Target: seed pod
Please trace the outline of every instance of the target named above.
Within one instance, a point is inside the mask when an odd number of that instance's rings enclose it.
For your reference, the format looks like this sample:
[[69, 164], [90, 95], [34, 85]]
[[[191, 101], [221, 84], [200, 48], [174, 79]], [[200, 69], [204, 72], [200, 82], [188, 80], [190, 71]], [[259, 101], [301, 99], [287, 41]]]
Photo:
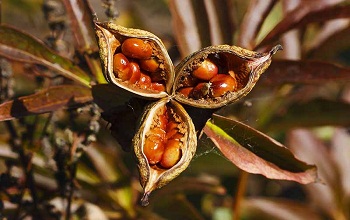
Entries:
[[[143, 30], [127, 28], [108, 22], [104, 23], [96, 22], [95, 25], [96, 33], [100, 50], [100, 54], [104, 75], [107, 80], [108, 81], [128, 91], [143, 97], [156, 99], [165, 97], [170, 94], [174, 79], [174, 67], [165, 47], [161, 40], [153, 34]], [[151, 86], [140, 86], [133, 81], [125, 80], [131, 74], [123, 73], [124, 74], [113, 73], [113, 56], [118, 53], [121, 53], [127, 57], [130, 61], [135, 62], [140, 65], [142, 59], [147, 59], [153, 61], [144, 63], [144, 60], [140, 72], [152, 70], [157, 72], [153, 73], [152, 78], [156, 78], [158, 83], [162, 83], [165, 89], [159, 89], [159, 86], [155, 88]], [[127, 77], [118, 78], [119, 75], [123, 76], [127, 75]]]
[[[217, 46], [211, 46], [198, 51], [185, 58], [180, 64], [178, 64], [175, 70], [176, 75], [172, 92], [176, 100], [184, 104], [201, 108], [218, 108], [240, 99], [251, 91], [262, 73], [267, 69], [271, 62], [271, 56], [283, 47], [279, 45], [275, 46], [270, 52], [264, 53], [260, 53], [244, 49], [239, 47], [226, 45], [221, 45]], [[214, 74], [207, 74], [211, 72], [203, 70], [207, 65], [207, 60], [213, 63], [217, 66], [219, 74], [225, 74], [232, 77], [237, 82], [233, 83], [230, 78], [226, 78], [230, 80], [230, 84], [236, 84], [236, 88], [227, 90], [219, 89], [217, 88], [224, 88], [226, 85], [221, 86], [217, 81], [212, 83], [207, 78], [211, 77], [211, 75], [216, 75], [214, 70]], [[200, 82], [198, 84], [190, 86], [195, 88], [190, 94], [184, 88], [189, 87], [189, 82], [195, 82], [192, 77], [199, 77]], [[198, 72], [199, 66], [202, 73], [207, 73], [205, 77], [197, 76], [201, 74]]]
[[[148, 205], [148, 195], [154, 190], [163, 186], [179, 175], [182, 171], [186, 169], [195, 153], [197, 144], [197, 139], [195, 129], [191, 119], [182, 106], [168, 97], [157, 102], [150, 104], [146, 109], [141, 120], [140, 126], [133, 140], [134, 150], [138, 163], [141, 184], [144, 189], [144, 195], [142, 199], [142, 205]], [[162, 163], [149, 162], [150, 158], [154, 159], [153, 155], [148, 158], [145, 151], [145, 144], [149, 144], [148, 138], [155, 135], [160, 129], [165, 131], [169, 129], [177, 129], [182, 135], [181, 139], [177, 137], [171, 139], [171, 142], [175, 142], [179, 145], [171, 144], [165, 137], [163, 140], [164, 146], [173, 145], [168, 150], [164, 149], [166, 157], [161, 159]]]

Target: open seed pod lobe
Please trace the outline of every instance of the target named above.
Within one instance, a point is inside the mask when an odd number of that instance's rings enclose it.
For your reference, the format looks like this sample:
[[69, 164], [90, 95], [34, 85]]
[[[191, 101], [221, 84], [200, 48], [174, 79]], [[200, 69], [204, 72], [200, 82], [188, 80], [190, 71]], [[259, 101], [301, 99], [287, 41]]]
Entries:
[[197, 139], [194, 125], [191, 119], [182, 106], [177, 102], [167, 97], [149, 105], [146, 109], [140, 122], [140, 126], [133, 140], [135, 154], [138, 164], [140, 175], [140, 180], [141, 184], [144, 189], [144, 195], [141, 201], [143, 205], [148, 205], [148, 196], [152, 191], [165, 185], [186, 169], [195, 153], [197, 144]]
[[[111, 22], [95, 22], [95, 28], [100, 50], [100, 55], [105, 78], [110, 82], [128, 91], [143, 97], [156, 99], [166, 97], [170, 93], [174, 78], [174, 67], [164, 45], [160, 39], [152, 33], [142, 30], [122, 27]], [[141, 78], [141, 76], [145, 76], [150, 79], [145, 84], [142, 80], [146, 77]]]
[[271, 62], [271, 56], [278, 50], [283, 48], [279, 45], [275, 46], [272, 50], [266, 53], [261, 53], [248, 50], [239, 47], [226, 45], [219, 45], [204, 48], [190, 55], [181, 62], [175, 69], [176, 74], [172, 93], [177, 101], [181, 103], [200, 108], [218, 108], [237, 100], [249, 93], [256, 83], [260, 76], [267, 68]]

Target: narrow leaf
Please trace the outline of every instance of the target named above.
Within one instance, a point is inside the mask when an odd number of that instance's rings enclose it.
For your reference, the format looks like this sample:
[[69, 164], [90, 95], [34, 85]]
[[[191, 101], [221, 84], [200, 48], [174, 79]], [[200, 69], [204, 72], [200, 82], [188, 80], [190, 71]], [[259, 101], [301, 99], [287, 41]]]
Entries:
[[91, 90], [85, 87], [79, 86], [67, 85], [62, 86], [57, 86], [46, 89], [32, 95], [20, 97], [20, 98], [3, 103], [0, 106], [0, 121], [9, 120], [17, 117], [21, 117], [34, 114], [39, 114], [54, 111], [60, 108], [65, 107], [73, 107], [77, 105], [93, 101], [92, 100]]
[[257, 48], [274, 42], [276, 40], [283, 34], [292, 29], [302, 27], [310, 23], [317, 22], [323, 22], [334, 19], [341, 18], [350, 18], [350, 5], [347, 4], [343, 5], [336, 5], [331, 7], [327, 7], [327, 5], [318, 4], [314, 4], [314, 2], [310, 0], [310, 4], [306, 3], [306, 5], [302, 4], [294, 10], [286, 14], [284, 19], [279, 23], [275, 27], [260, 43]]
[[261, 174], [268, 178], [275, 179], [290, 180], [305, 184], [317, 181], [317, 176], [316, 167], [305, 163], [296, 159], [288, 149], [278, 142], [264, 134], [252, 128], [237, 121], [214, 114], [211, 122], [209, 121], [204, 129], [204, 131], [209, 138], [213, 141], [224, 156], [238, 167], [243, 170], [250, 173]]
[[326, 83], [335, 81], [339, 81], [350, 80], [350, 68], [343, 67], [330, 62], [300, 60], [296, 61], [292, 60], [274, 60], [271, 65], [267, 70], [265, 74], [260, 78], [260, 83], [274, 86], [283, 84], [287, 83], [304, 84], [315, 84]]
[[276, 2], [276, 0], [268, 0], [262, 1], [256, 0], [252, 0], [249, 4], [247, 11], [244, 16], [240, 29], [241, 31], [238, 37], [237, 44], [239, 46], [249, 49], [253, 49], [255, 45], [255, 39], [265, 19], [269, 13]]
[[344, 102], [331, 100], [321, 99], [315, 99], [310, 101], [301, 103], [295, 103], [289, 106], [285, 106], [284, 108], [277, 111], [280, 114], [276, 114], [271, 120], [268, 125], [265, 129], [272, 130], [277, 130], [281, 129], [286, 130], [291, 128], [300, 127], [309, 127], [330, 125], [343, 126], [350, 126], [350, 119], [349, 115], [350, 109], [350, 104]]
[[179, 1], [173, 0], [169, 0], [169, 8], [172, 15], [173, 20], [174, 32], [182, 57], [184, 57], [200, 49], [201, 47], [201, 42], [196, 21], [195, 15], [195, 11], [192, 5], [190, 0]]
[[90, 6], [88, 1], [64, 0], [63, 2], [65, 6], [67, 12], [70, 18], [70, 22], [77, 47], [80, 52], [86, 52], [90, 53], [95, 51], [96, 53], [98, 50], [98, 48], [95, 36], [94, 29], [93, 17], [93, 13]]
[[47, 47], [39, 40], [27, 34], [8, 26], [0, 26], [0, 56], [3, 56], [9, 59], [15, 60], [23, 62], [32, 63], [43, 65], [51, 69], [56, 71], [63, 76], [79, 83], [88, 87], [90, 83], [90, 77], [82, 70], [79, 67], [75, 66], [73, 62], [59, 55], [51, 50]]

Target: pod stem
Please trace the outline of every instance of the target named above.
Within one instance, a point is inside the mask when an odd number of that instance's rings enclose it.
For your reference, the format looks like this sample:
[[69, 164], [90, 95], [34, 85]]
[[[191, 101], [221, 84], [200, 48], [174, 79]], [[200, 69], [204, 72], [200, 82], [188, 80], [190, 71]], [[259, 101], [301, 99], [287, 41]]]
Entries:
[[148, 206], [149, 204], [149, 198], [150, 192], [144, 192], [143, 197], [141, 199], [141, 205], [144, 206]]
[[282, 50], [283, 50], [283, 49], [282, 45], [279, 44], [275, 46], [270, 50], [269, 54], [270, 52], [270, 55], [274, 55], [277, 51]]

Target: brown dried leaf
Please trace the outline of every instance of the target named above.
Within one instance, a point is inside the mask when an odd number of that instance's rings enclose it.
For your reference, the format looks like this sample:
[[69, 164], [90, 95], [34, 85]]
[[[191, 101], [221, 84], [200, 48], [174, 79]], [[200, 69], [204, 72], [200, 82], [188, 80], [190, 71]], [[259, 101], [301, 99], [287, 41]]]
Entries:
[[39, 114], [54, 111], [60, 108], [65, 107], [71, 107], [76, 106], [80, 104], [84, 104], [92, 101], [91, 89], [85, 87], [72, 85], [62, 85], [48, 88], [37, 93], [32, 95], [20, 97], [20, 98], [2, 103], [0, 106], [0, 121], [10, 120], [14, 118], [21, 117], [34, 114]]

